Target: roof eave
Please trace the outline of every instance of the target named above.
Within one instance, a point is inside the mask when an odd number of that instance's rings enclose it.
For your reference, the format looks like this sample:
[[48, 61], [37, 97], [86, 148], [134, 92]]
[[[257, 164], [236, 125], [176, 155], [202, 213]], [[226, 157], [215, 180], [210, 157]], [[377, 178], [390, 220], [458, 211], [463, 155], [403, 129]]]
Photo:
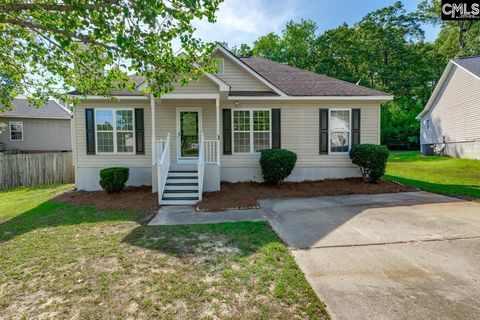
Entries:
[[229, 96], [227, 100], [288, 100], [311, 101], [319, 101], [324, 100], [328, 101], [339, 100], [354, 100], [371, 101], [375, 101], [384, 102], [393, 100], [394, 96], [390, 95], [388, 96]]

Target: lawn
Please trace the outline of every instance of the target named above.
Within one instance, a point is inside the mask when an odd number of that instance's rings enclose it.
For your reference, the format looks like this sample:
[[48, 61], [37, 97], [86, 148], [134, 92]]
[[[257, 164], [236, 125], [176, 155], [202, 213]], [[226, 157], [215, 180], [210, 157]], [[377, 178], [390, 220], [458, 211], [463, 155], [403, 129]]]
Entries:
[[0, 192], [0, 318], [11, 319], [52, 318], [111, 319], [115, 318], [146, 319], [219, 319], [233, 318], [252, 319], [329, 319], [324, 306], [317, 298], [285, 246], [264, 222], [252, 222], [188, 226], [145, 226], [146, 212], [101, 210], [88, 206], [77, 206], [49, 201], [54, 195], [71, 188], [71, 185], [17, 189]]
[[480, 199], [480, 161], [436, 156], [423, 157], [419, 152], [392, 152], [387, 167], [387, 173], [384, 178], [419, 188], [426, 191], [449, 195], [476, 199]]

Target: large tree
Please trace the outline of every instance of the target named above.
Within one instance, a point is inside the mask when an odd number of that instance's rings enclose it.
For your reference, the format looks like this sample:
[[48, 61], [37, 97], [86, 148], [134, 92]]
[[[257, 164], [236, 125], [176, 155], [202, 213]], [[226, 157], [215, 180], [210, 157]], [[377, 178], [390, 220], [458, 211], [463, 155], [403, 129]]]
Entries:
[[112, 89], [134, 88], [129, 79], [129, 74], [140, 74], [145, 76], [153, 94], [157, 96], [171, 89], [171, 83], [175, 81], [187, 82], [214, 68], [209, 54], [213, 48], [213, 44], [205, 43], [193, 36], [194, 28], [191, 23], [195, 19], [206, 19], [210, 22], [215, 22], [215, 14], [221, 0], [68, 0], [64, 1], [42, 0], [19, 1], [4, 0], [0, 7], [0, 110], [11, 107], [11, 99], [19, 94], [28, 94], [32, 102], [39, 105], [48, 98], [69, 99], [65, 92], [74, 87], [83, 93], [107, 96]]

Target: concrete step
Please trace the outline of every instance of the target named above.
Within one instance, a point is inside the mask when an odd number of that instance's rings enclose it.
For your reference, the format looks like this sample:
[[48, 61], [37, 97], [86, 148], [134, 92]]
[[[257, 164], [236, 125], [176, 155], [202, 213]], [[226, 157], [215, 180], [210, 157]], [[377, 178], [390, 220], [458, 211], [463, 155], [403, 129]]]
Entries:
[[167, 199], [162, 199], [160, 204], [163, 206], [173, 206], [190, 205], [194, 205], [199, 201], [197, 197], [197, 199], [186, 199], [178, 198], [180, 199], [172, 198], [165, 198]]

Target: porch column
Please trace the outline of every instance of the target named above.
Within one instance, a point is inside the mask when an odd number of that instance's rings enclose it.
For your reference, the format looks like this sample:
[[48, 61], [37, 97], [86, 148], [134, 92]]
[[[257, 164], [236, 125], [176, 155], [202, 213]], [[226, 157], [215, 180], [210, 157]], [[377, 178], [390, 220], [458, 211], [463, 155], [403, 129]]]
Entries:
[[156, 134], [155, 103], [155, 99], [153, 95], [154, 94], [150, 94], [151, 119], [151, 141], [152, 163], [152, 191], [153, 193], [157, 192], [158, 188], [157, 183], [157, 175], [156, 158], [157, 154], [156, 145]]
[[216, 149], [217, 157], [217, 165], [220, 166], [220, 151], [221, 153], [220, 144], [220, 98], [221, 97], [217, 96], [216, 101], [216, 137], [217, 141], [216, 145], [217, 151]]

